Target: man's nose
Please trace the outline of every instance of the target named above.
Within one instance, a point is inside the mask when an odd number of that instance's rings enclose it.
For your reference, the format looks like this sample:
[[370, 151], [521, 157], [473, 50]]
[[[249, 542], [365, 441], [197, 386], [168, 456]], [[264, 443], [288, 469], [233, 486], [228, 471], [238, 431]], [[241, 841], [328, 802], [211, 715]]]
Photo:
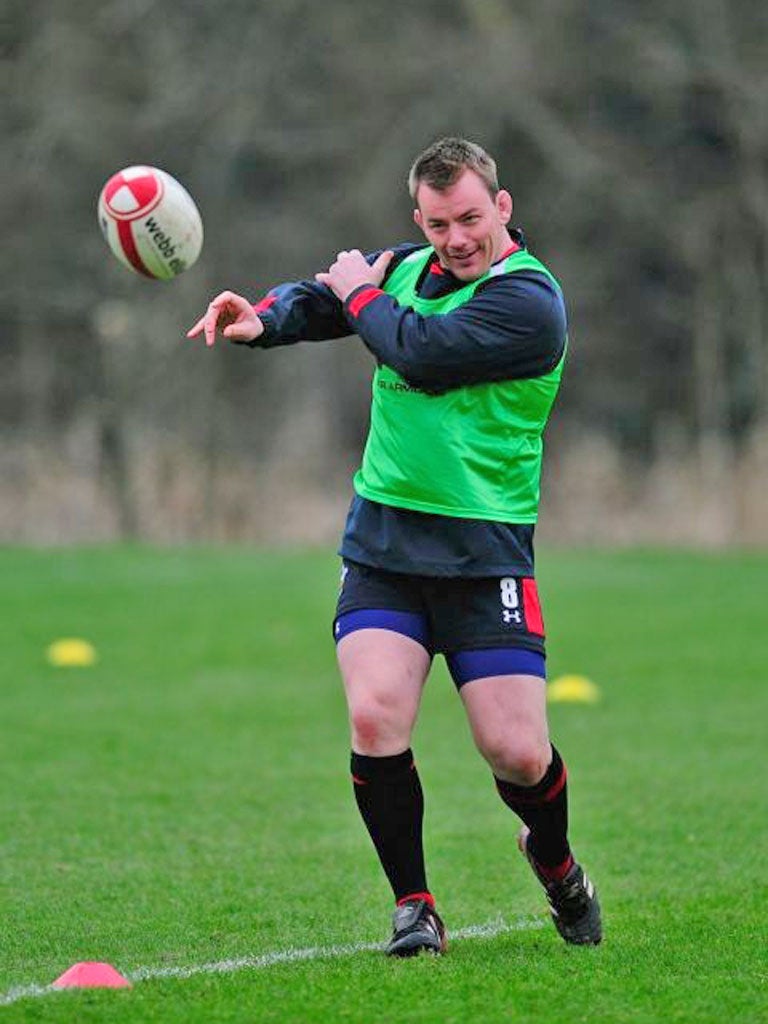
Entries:
[[447, 244], [449, 249], [456, 250], [460, 250], [465, 246], [466, 238], [464, 228], [458, 224], [449, 225], [448, 238]]

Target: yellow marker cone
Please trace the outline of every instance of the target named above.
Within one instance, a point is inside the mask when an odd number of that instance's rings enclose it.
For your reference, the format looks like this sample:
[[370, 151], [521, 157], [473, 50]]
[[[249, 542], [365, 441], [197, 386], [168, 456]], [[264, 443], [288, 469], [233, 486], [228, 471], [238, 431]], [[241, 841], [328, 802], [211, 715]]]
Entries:
[[547, 698], [549, 702], [556, 703], [561, 702], [588, 703], [592, 704], [598, 702], [600, 698], [600, 691], [594, 683], [586, 677], [578, 675], [566, 675], [558, 678], [547, 686]]
[[48, 662], [52, 665], [58, 667], [88, 667], [94, 665], [97, 660], [97, 654], [95, 649], [88, 641], [78, 638], [62, 638], [52, 643], [48, 648], [46, 654]]

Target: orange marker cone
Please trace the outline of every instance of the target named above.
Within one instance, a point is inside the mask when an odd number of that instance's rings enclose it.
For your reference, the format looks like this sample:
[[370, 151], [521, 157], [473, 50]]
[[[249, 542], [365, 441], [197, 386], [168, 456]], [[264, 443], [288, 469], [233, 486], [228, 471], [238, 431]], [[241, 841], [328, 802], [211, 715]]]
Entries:
[[97, 962], [80, 962], [71, 967], [52, 983], [54, 988], [92, 988], [101, 987], [112, 988], [131, 987], [131, 983], [109, 964]]

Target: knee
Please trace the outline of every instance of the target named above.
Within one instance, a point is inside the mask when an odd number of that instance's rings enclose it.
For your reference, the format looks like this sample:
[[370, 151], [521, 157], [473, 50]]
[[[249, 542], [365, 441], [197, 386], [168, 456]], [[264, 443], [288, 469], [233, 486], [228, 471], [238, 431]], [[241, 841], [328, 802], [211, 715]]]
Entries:
[[496, 742], [489, 742], [481, 747], [481, 752], [497, 778], [522, 786], [534, 786], [541, 780], [546, 772], [551, 759], [551, 749], [549, 743], [544, 744], [534, 741], [522, 741], [510, 742], [500, 737]]
[[385, 756], [391, 753], [398, 753], [410, 745], [410, 723], [407, 716], [388, 703], [372, 699], [354, 703], [350, 708], [350, 722], [353, 748], [359, 753], [371, 756]]
[[368, 704], [350, 709], [350, 723], [354, 749], [360, 753], [371, 753], [378, 747], [386, 730], [384, 720], [377, 707]]

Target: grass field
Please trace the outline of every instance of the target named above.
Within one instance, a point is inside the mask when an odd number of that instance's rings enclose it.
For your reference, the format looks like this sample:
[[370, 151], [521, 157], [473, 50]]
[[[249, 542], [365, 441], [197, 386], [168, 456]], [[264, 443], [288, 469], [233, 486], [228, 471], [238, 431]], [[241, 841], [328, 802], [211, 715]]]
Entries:
[[[451, 931], [488, 924], [488, 935], [456, 939], [445, 958], [392, 963], [367, 945], [385, 940], [391, 899], [354, 809], [347, 772], [348, 741], [329, 628], [338, 577], [334, 557], [316, 552], [265, 553], [246, 549], [158, 551], [143, 549], [0, 552], [2, 658], [0, 783], [0, 1021], [123, 1022], [315, 1021], [584, 1023], [767, 1021], [765, 724], [768, 719], [768, 555], [552, 552], [540, 558], [539, 577], [550, 636], [550, 675], [585, 673], [602, 688], [599, 705], [552, 705], [552, 732], [570, 767], [573, 846], [600, 888], [607, 936], [599, 949], [566, 948], [546, 918], [541, 892], [513, 845], [517, 823], [497, 799], [488, 773], [473, 750], [460, 706], [441, 662], [433, 672], [414, 745], [427, 796], [426, 844], [433, 890]], [[132, 990], [40, 992], [70, 965], [81, 960], [104, 960], [136, 979]], [[67, 636], [86, 637], [100, 653], [94, 668], [53, 668], [44, 657], [49, 642]], [[228, 971], [201, 970], [218, 961]]]

